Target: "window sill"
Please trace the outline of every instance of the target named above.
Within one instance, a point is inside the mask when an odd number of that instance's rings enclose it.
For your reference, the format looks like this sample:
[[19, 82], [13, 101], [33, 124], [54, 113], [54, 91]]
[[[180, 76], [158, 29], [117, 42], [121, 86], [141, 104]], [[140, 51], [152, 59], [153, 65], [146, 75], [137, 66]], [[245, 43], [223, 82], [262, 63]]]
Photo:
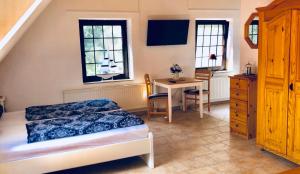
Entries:
[[233, 72], [235, 71], [227, 70], [220, 70], [222, 71], [217, 71], [213, 72], [213, 77], [222, 77], [229, 76], [235, 73]]
[[117, 83], [123, 82], [134, 81], [134, 79], [130, 78], [132, 79], [127, 79], [113, 80], [98, 81], [92, 82], [85, 82], [82, 84], [86, 85], [99, 84]]

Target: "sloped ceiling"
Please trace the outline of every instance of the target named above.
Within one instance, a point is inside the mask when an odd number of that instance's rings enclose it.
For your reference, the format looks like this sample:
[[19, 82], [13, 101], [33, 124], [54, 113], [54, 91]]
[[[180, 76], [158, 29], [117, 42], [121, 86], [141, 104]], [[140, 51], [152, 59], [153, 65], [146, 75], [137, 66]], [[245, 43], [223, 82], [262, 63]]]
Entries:
[[19, 40], [26, 31], [35, 20], [41, 13], [49, 4], [52, 0], [35, 0], [29, 7], [25, 12], [16, 22], [13, 26], [5, 35], [0, 41], [0, 63]]

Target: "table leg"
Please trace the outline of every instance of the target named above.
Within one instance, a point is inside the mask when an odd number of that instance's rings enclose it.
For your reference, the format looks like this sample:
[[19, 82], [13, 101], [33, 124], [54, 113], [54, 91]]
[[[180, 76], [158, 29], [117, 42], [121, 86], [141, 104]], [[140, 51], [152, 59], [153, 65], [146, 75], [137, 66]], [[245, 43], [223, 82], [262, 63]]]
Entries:
[[169, 117], [169, 123], [173, 122], [172, 121], [172, 95], [171, 91], [172, 93], [171, 88], [168, 88], [168, 105], [169, 109], [168, 107]]
[[151, 92], [155, 93], [158, 93], [158, 87], [155, 82], [154, 80], [153, 86], [151, 87], [153, 87], [153, 91]]
[[202, 85], [203, 84], [199, 85], [199, 110], [200, 118], [203, 118], [203, 90], [202, 92], [203, 88], [202, 90]]
[[182, 88], [182, 109], [185, 113], [186, 110], [185, 105], [186, 100], [185, 102], [185, 93], [184, 92], [185, 88]]

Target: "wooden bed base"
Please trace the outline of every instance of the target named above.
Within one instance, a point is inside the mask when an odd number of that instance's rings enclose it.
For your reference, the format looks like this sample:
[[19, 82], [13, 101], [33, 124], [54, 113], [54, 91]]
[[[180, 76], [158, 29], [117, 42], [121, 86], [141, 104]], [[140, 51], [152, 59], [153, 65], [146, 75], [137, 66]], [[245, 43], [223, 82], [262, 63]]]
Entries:
[[83, 166], [105, 162], [124, 158], [136, 156], [141, 156], [150, 168], [154, 168], [154, 159], [153, 138], [153, 134], [149, 131], [148, 137], [142, 139], [114, 144], [88, 148], [77, 149], [59, 153], [54, 153], [50, 154], [27, 159], [8, 162], [4, 163], [0, 163], [0, 173], [3, 174], [36, 174], [52, 172], [67, 169]]

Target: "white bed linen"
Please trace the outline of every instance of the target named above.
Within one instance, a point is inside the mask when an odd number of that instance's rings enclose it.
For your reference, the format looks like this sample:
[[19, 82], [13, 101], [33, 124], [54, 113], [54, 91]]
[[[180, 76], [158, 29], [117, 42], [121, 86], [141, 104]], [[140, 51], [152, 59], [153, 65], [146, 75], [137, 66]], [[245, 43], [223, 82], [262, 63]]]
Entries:
[[4, 114], [0, 121], [0, 162], [6, 162], [25, 159], [48, 154], [53, 153], [60, 153], [64, 151], [73, 150], [84, 148], [107, 145], [117, 143], [136, 140], [138, 139], [145, 138], [148, 136], [149, 129], [147, 125], [142, 125], [125, 128], [116, 129], [108, 131], [78, 136], [58, 139], [34, 143], [28, 144], [27, 141], [27, 133], [25, 125], [26, 123], [25, 114], [24, 110], [20, 112], [13, 112]]

